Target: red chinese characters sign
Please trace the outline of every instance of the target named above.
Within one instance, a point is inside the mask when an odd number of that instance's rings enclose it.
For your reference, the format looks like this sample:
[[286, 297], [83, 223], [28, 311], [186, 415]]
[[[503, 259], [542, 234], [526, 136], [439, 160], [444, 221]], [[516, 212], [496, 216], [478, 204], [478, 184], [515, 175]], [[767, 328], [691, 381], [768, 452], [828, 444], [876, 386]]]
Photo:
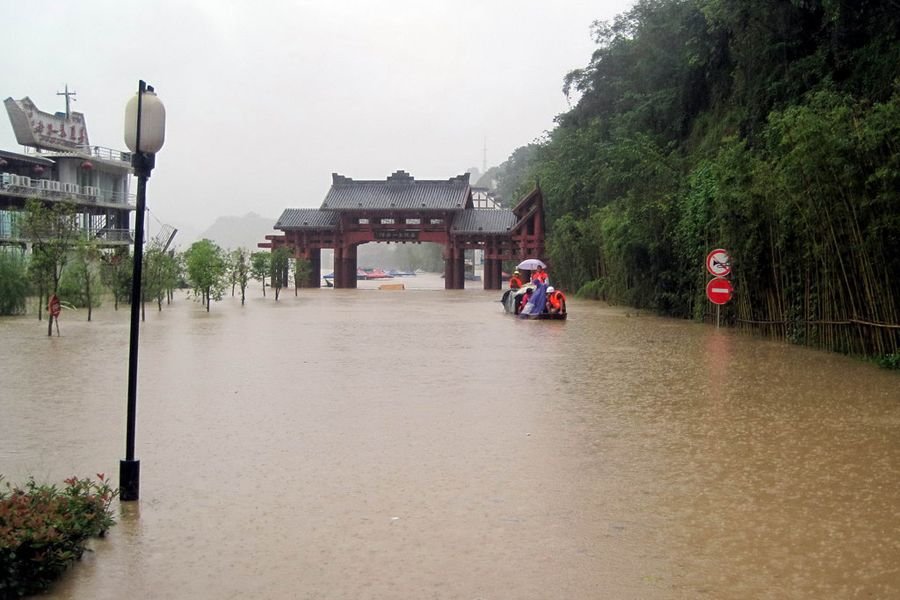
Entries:
[[65, 113], [50, 114], [39, 110], [29, 98], [25, 97], [21, 101], [8, 98], [4, 101], [18, 144], [39, 148], [68, 151], [89, 146], [89, 141], [83, 113], [72, 112], [67, 119]]

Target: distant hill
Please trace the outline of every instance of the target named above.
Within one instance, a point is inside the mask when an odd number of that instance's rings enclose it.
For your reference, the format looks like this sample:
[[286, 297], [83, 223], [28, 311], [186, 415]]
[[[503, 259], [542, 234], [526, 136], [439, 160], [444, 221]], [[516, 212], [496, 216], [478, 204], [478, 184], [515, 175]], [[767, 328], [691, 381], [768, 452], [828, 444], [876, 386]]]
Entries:
[[199, 235], [199, 239], [209, 239], [224, 249], [229, 250], [243, 247], [253, 251], [258, 251], [257, 244], [265, 241], [265, 236], [278, 233], [273, 228], [278, 219], [263, 217], [251, 212], [242, 217], [230, 216], [219, 217], [209, 228]]

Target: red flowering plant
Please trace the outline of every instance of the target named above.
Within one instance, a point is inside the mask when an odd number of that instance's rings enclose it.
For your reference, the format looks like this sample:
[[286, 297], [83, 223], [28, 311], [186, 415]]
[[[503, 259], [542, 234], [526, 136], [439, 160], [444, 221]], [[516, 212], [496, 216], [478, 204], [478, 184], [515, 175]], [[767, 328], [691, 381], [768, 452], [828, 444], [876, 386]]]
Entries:
[[65, 480], [65, 487], [61, 489], [54, 485], [38, 484], [31, 478], [23, 488], [7, 483], [0, 488], [0, 600], [13, 599], [45, 590], [74, 560], [81, 558], [89, 538], [104, 535], [115, 522], [110, 506], [117, 493], [102, 473], [97, 475], [98, 480], [73, 478]]

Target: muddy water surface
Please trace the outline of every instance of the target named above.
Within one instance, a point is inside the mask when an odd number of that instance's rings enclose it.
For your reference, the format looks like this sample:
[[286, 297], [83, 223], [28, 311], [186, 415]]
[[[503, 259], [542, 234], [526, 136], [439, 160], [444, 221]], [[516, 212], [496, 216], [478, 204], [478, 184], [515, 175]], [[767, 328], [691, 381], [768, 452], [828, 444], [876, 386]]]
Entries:
[[[523, 322], [504, 315], [493, 291], [443, 291], [438, 276], [408, 279], [407, 290], [307, 290], [283, 295], [278, 303], [253, 290], [246, 306], [228, 297], [207, 312], [183, 297], [160, 313], [149, 309], [141, 331], [136, 453], [141, 462], [141, 501], [116, 506], [120, 523], [55, 586], [47, 598], [449, 598], [471, 599], [900, 598], [900, 377], [854, 360], [574, 299], [569, 322]], [[82, 313], [64, 312], [60, 338], [47, 339], [45, 327], [30, 318], [0, 319], [0, 473], [15, 482], [117, 472], [124, 446], [129, 314], [103, 306], [87, 324]]]

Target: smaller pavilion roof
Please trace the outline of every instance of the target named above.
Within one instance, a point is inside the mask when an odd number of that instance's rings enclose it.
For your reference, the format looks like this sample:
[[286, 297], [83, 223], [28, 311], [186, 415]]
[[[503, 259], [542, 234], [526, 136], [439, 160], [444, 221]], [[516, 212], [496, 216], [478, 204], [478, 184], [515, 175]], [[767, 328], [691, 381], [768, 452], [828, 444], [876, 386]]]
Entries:
[[445, 180], [416, 180], [403, 170], [394, 173], [385, 180], [374, 181], [370, 180], [358, 181], [333, 173], [333, 184], [321, 206], [321, 210], [463, 210], [471, 206], [471, 195], [468, 173]]
[[487, 233], [508, 234], [516, 224], [518, 219], [511, 210], [501, 209], [472, 209], [455, 214], [450, 228], [452, 234], [475, 233]]
[[339, 213], [331, 211], [325, 211], [318, 209], [293, 209], [289, 208], [284, 210], [281, 216], [274, 227], [275, 229], [286, 230], [315, 229], [333, 229], [338, 226], [340, 218]]

